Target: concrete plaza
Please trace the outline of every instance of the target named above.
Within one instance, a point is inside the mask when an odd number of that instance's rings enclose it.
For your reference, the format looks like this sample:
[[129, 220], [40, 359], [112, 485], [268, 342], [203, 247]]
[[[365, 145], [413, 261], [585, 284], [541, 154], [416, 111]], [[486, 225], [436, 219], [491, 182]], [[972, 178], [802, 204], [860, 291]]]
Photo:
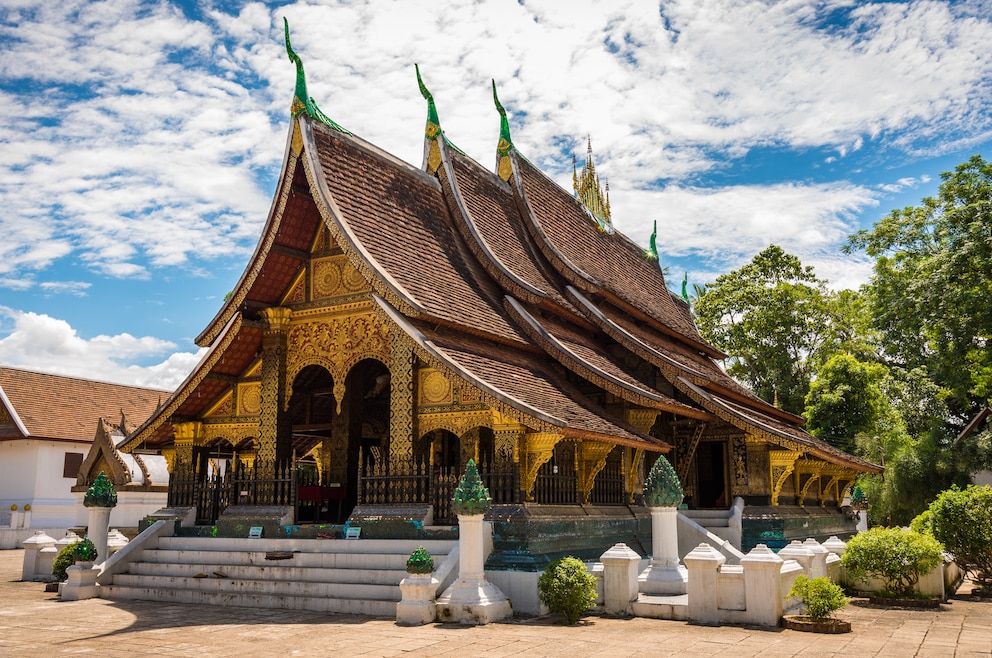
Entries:
[[956, 598], [936, 611], [878, 608], [856, 599], [838, 615], [852, 622], [854, 632], [842, 635], [815, 635], [779, 629], [695, 626], [682, 622], [590, 616], [574, 627], [565, 626], [560, 616], [522, 619], [480, 627], [437, 624], [414, 628], [398, 627], [392, 620], [305, 612], [94, 599], [76, 602], [60, 602], [55, 594], [45, 592], [42, 583], [19, 582], [23, 550], [0, 551], [0, 656], [22, 657], [76, 654], [109, 658], [151, 655], [195, 657], [376, 656], [603, 656], [800, 656], [807, 658], [822, 656], [992, 656], [992, 603]]

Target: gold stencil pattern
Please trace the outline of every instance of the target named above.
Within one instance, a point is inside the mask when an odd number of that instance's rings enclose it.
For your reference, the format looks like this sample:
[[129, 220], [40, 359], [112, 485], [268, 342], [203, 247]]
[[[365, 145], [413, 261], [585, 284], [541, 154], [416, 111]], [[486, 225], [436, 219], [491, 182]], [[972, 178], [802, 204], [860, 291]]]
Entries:
[[254, 415], [258, 414], [261, 408], [261, 387], [260, 383], [239, 384], [239, 415]]
[[423, 370], [421, 373], [421, 404], [440, 404], [452, 402], [452, 387], [450, 382], [441, 374], [434, 370]]

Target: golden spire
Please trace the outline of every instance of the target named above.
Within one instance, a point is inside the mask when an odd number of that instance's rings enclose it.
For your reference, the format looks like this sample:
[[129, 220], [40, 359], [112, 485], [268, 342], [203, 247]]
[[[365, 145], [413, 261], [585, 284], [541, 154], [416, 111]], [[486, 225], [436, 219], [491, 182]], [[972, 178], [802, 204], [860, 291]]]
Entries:
[[573, 154], [573, 186], [576, 196], [583, 204], [596, 222], [600, 231], [612, 232], [612, 225], [608, 194], [608, 181], [605, 193], [596, 172], [593, 158], [590, 135], [587, 139], [587, 158], [580, 175], [576, 170], [576, 162]]

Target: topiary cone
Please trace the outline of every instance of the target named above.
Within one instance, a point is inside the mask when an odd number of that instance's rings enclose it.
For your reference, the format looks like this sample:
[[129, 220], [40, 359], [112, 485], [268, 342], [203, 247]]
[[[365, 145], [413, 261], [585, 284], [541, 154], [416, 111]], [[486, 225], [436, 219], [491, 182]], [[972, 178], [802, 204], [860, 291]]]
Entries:
[[644, 489], [644, 504], [649, 507], [678, 507], [682, 502], [684, 498], [682, 486], [677, 475], [668, 460], [663, 456], [659, 456], [652, 467], [646, 479]]
[[489, 492], [482, 482], [473, 459], [469, 459], [466, 470], [455, 491], [452, 500], [452, 511], [457, 515], [476, 515], [483, 514], [491, 508], [492, 502]]

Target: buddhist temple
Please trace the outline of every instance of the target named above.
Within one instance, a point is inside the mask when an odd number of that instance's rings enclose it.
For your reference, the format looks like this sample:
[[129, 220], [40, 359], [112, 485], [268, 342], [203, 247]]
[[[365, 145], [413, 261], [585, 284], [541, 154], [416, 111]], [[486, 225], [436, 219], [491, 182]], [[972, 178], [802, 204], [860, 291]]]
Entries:
[[297, 73], [284, 159], [268, 218], [254, 253], [231, 295], [196, 340], [208, 353], [176, 392], [120, 446], [122, 450], [159, 451], [170, 464], [169, 506], [196, 508], [197, 524], [212, 525], [251, 509], [290, 510], [286, 532], [304, 536], [308, 528], [363, 527], [362, 536], [403, 536], [457, 523], [451, 511], [451, 495], [470, 457], [492, 495], [496, 548], [487, 566], [530, 569], [564, 553], [597, 555], [620, 540], [650, 550], [649, 515], [641, 503], [643, 480], [657, 458], [670, 460], [684, 488], [687, 509], [727, 510], [738, 497], [745, 503], [744, 535], [756, 541], [789, 540], [789, 518], [806, 525], [802, 537], [854, 530], [839, 508], [857, 474], [881, 470], [810, 436], [800, 418], [764, 402], [725, 374], [718, 362], [726, 356], [699, 336], [687, 301], [667, 288], [654, 244], [647, 250], [613, 228], [609, 200], [589, 153], [572, 191], [564, 190], [517, 149], [493, 84], [495, 161], [492, 171], [455, 147], [445, 134], [432, 96], [416, 71], [427, 109], [422, 167], [410, 165], [336, 124], [308, 96], [303, 64], [291, 47], [287, 26], [285, 47]]

